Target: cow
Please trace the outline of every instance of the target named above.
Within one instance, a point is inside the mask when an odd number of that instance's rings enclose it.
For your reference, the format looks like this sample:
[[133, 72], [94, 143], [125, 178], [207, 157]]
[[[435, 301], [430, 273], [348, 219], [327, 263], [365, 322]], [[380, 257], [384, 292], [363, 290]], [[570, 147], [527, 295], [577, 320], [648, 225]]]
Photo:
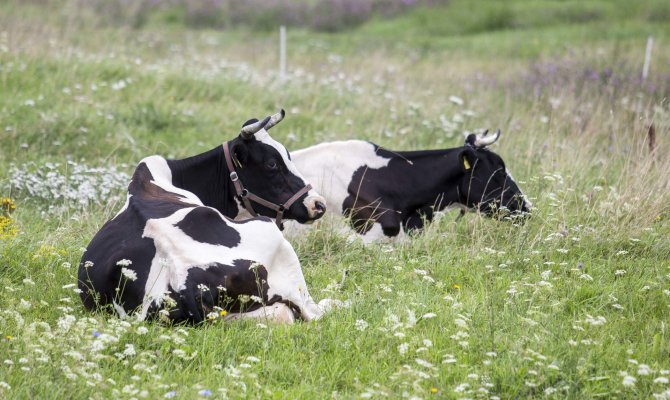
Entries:
[[[123, 317], [134, 315], [137, 319], [157, 318], [175, 323], [199, 323], [229, 313], [226, 318], [269, 318], [291, 323], [297, 317], [307, 321], [319, 318], [338, 301], [326, 299], [317, 304], [309, 294], [297, 255], [280, 230], [284, 218], [303, 223], [315, 221], [325, 213], [325, 200], [313, 190], [291, 161], [288, 151], [266, 132], [284, 118], [284, 110], [260, 121], [253, 119], [246, 122], [237, 137], [209, 151], [189, 158], [170, 160], [156, 155], [142, 159], [136, 168], [128, 187], [127, 199], [121, 210], [97, 232], [83, 254], [78, 271], [78, 284], [83, 305], [90, 310], [101, 308], [116, 312]], [[244, 212], [256, 216], [245, 220], [233, 220]]]
[[501, 157], [487, 148], [500, 138], [500, 129], [494, 134], [488, 134], [488, 130], [481, 134], [468, 134], [462, 147], [437, 150], [405, 151], [390, 151], [368, 141], [354, 140], [328, 142], [292, 152], [292, 160], [297, 167], [327, 200], [327, 204], [349, 219], [350, 226], [362, 237], [364, 244], [385, 238], [403, 238], [406, 232], [422, 230], [425, 222], [433, 220], [435, 212], [450, 208], [459, 208], [463, 211], [478, 211], [489, 216], [515, 216], [528, 215], [532, 206], [530, 201], [525, 197], [507, 169]]

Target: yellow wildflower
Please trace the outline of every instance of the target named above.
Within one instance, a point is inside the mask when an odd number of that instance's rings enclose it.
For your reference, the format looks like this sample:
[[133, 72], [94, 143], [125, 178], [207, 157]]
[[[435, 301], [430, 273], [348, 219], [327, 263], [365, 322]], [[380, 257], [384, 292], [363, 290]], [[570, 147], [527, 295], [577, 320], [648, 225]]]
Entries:
[[223, 317], [227, 315], [229, 313], [225, 310], [221, 310], [219, 313], [220, 316]]
[[438, 392], [438, 389], [436, 387], [432, 387], [430, 390], [432, 394], [433, 393], [434, 394]]
[[453, 287], [455, 289], [461, 289], [461, 286], [457, 284], [453, 284], [452, 288]]
[[8, 197], [2, 197], [4, 198], [0, 198], [0, 207], [4, 212], [8, 214], [16, 209], [16, 204], [14, 200]]
[[0, 215], [0, 240], [5, 239], [9, 239], [15, 237], [19, 232], [18, 227], [14, 220], [6, 216]]

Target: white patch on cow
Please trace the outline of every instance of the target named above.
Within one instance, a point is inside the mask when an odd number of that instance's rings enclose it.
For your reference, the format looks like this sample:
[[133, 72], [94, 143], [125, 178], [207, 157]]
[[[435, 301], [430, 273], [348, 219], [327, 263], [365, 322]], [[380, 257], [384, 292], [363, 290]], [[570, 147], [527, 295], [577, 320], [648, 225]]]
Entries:
[[155, 155], [153, 156], [147, 157], [141, 160], [140, 163], [145, 163], [151, 173], [153, 178], [152, 183], [165, 190], [182, 196], [186, 198], [181, 201], [192, 203], [195, 205], [202, 205], [201, 201], [194, 193], [177, 187], [172, 184], [172, 174], [167, 162], [163, 157]]
[[514, 178], [513, 177], [511, 172], [506, 167], [506, 172], [508, 177], [516, 184], [519, 189], [519, 193], [521, 194], [522, 199], [523, 199], [527, 209], [530, 210], [533, 208], [532, 202], [525, 196], [521, 190], [518, 184]]
[[143, 233], [143, 237], [152, 238], [157, 251], [152, 262], [145, 288], [145, 297], [139, 318], [144, 319], [152, 302], [160, 303], [169, 287], [177, 291], [183, 290], [190, 270], [195, 267], [205, 269], [214, 263], [232, 265], [235, 260], [242, 259], [259, 263], [267, 269], [268, 297], [271, 298], [276, 294], [298, 306], [305, 320], [318, 319], [323, 314], [309, 294], [297, 255], [288, 241], [284, 238], [274, 223], [263, 219], [250, 220], [243, 223], [236, 223], [220, 215], [222, 223], [228, 224], [240, 234], [241, 242], [233, 248], [195, 241], [176, 226], [193, 208], [185, 208], [177, 211], [168, 217], [148, 220]]
[[388, 166], [391, 159], [380, 156], [376, 154], [374, 145], [368, 142], [357, 140], [349, 140], [324, 143], [292, 152], [293, 163], [302, 172], [305, 177], [326, 200], [329, 207], [336, 207], [335, 211], [341, 215], [343, 203], [348, 194], [348, 187], [355, 171], [362, 167], [366, 166], [371, 169], [377, 169]]

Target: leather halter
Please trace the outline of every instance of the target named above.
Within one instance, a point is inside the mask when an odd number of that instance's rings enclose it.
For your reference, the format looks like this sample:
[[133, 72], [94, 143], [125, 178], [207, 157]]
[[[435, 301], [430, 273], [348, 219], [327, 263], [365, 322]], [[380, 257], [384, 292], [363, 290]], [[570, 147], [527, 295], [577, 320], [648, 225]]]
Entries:
[[283, 231], [282, 219], [285, 210], [289, 209], [294, 202], [304, 194], [313, 188], [310, 183], [306, 185], [286, 201], [281, 204], [277, 204], [264, 199], [252, 193], [245, 189], [235, 169], [230, 153], [229, 142], [226, 142], [222, 145], [227, 166], [230, 172], [229, 176], [234, 185], [237, 197], [240, 198], [245, 208], [253, 217], [259, 216], [252, 207], [251, 202], [256, 203], [273, 210], [277, 213], [275, 221], [279, 229]]

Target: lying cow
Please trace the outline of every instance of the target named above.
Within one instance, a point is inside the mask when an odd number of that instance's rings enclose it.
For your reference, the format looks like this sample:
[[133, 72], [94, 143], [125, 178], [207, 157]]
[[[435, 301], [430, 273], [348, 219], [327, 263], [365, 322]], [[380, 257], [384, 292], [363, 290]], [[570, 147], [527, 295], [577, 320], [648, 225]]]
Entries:
[[297, 167], [327, 200], [328, 204], [350, 219], [351, 226], [361, 235], [366, 243], [385, 237], [397, 237], [405, 232], [422, 229], [425, 221], [432, 221], [435, 212], [450, 207], [457, 207], [463, 210], [478, 211], [491, 216], [503, 211], [516, 215], [528, 213], [532, 206], [522, 193], [506, 167], [501, 157], [486, 148], [497, 140], [500, 134], [499, 130], [493, 135], [488, 135], [488, 130], [481, 135], [470, 134], [466, 139], [464, 146], [452, 149], [399, 152], [387, 150], [369, 142], [354, 140], [323, 143], [305, 149], [292, 152], [292, 160]]
[[[128, 199], [120, 212], [103, 226], [89, 244], [81, 260], [78, 279], [82, 302], [88, 310], [110, 305], [122, 316], [135, 312], [139, 319], [161, 315], [175, 322], [200, 322], [226, 312], [239, 313], [236, 317], [256, 317], [265, 315], [285, 321], [293, 321], [294, 314], [305, 320], [318, 319], [332, 302], [325, 300], [317, 306], [308, 292], [299, 261], [292, 247], [283, 237], [278, 227], [286, 217], [303, 223], [316, 220], [325, 213], [324, 199], [315, 192], [292, 163], [285, 148], [270, 137], [267, 131], [284, 117], [283, 111], [262, 121], [250, 120], [244, 125], [238, 137], [202, 154], [179, 160], [167, 160], [159, 156], [147, 157], [138, 164], [128, 188]], [[237, 222], [231, 219], [241, 213], [243, 206], [249, 214], [265, 216]], [[275, 223], [266, 216], [276, 217]]]

